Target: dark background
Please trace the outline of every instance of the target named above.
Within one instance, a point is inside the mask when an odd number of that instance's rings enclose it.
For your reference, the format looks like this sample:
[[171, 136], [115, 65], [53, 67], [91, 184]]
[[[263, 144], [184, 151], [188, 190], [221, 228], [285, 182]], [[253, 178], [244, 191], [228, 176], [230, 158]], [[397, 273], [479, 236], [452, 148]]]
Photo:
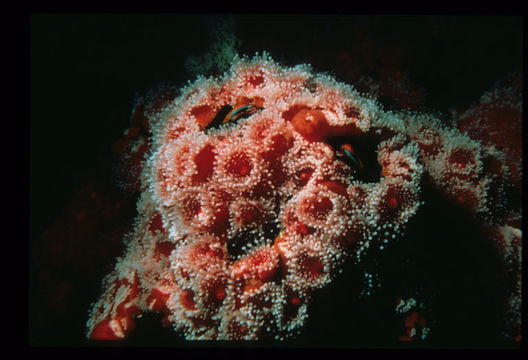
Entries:
[[[199, 56], [208, 50], [215, 38], [216, 26], [226, 20], [216, 15], [130, 15], [32, 14], [30, 25], [30, 77], [31, 81], [30, 132], [30, 272], [29, 344], [40, 346], [65, 346], [92, 345], [83, 340], [89, 305], [99, 294], [99, 281], [109, 270], [120, 249], [115, 240], [108, 240], [114, 249], [93, 261], [94, 267], [74, 267], [77, 262], [90, 262], [90, 254], [65, 254], [54, 256], [42, 234], [53, 225], [75, 235], [75, 224], [66, 224], [68, 203], [75, 202], [75, 191], [86, 192], [88, 187], [111, 189], [112, 145], [129, 125], [134, 98], [163, 82], [181, 85], [195, 77], [184, 66], [189, 55]], [[413, 86], [423, 90], [424, 97], [420, 108], [445, 114], [451, 109], [464, 109], [476, 102], [483, 93], [512, 72], [522, 70], [522, 18], [506, 16], [421, 16], [236, 15], [226, 17], [239, 41], [238, 53], [251, 55], [265, 51], [286, 66], [308, 61], [318, 72], [328, 72], [339, 80], [353, 84], [364, 74], [381, 81], [394, 72], [404, 73]], [[430, 300], [431, 321], [443, 320], [429, 346], [508, 346], [496, 334], [502, 309], [500, 300], [493, 296], [493, 285], [501, 285], [494, 272], [495, 255], [485, 244], [468, 242], [462, 245], [464, 239], [479, 237], [477, 228], [439, 200], [433, 208], [426, 208], [422, 217], [411, 224], [409, 240], [380, 255], [371, 265], [379, 271], [383, 286], [379, 294], [357, 303], [359, 287], [346, 292], [350, 283], [358, 283], [361, 277], [353, 267], [346, 268], [345, 273], [314, 302], [309, 320], [296, 344], [340, 345], [358, 347], [401, 346], [394, 340], [401, 326], [390, 311], [397, 296], [405, 289], [412, 295], [418, 291]], [[159, 319], [146, 316], [125, 345], [185, 345], [171, 331], [156, 325]], [[134, 209], [114, 220], [126, 227], [133, 218]], [[59, 305], [48, 294], [62, 287], [68, 289], [60, 293]], [[104, 243], [94, 240], [94, 247], [104, 248]], [[463, 229], [454, 231], [444, 230], [451, 219], [450, 229]], [[111, 224], [99, 231], [109, 233]], [[82, 243], [77, 248], [89, 248], [90, 244]], [[74, 238], [67, 246], [76, 247]], [[53, 263], [53, 271], [46, 270]]]

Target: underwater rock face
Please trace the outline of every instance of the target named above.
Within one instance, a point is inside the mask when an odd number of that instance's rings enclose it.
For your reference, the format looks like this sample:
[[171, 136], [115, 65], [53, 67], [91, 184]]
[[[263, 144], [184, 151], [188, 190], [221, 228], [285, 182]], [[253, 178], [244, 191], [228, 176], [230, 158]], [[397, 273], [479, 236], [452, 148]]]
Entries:
[[130, 141], [123, 148], [123, 155], [131, 176], [141, 190], [135, 227], [128, 237], [126, 253], [118, 259], [114, 271], [105, 278], [103, 295], [93, 306], [88, 323], [88, 336], [93, 339], [122, 339], [135, 327], [134, 317], [146, 312], [162, 312], [164, 325], [171, 325], [188, 339], [249, 340], [268, 338], [283, 339], [297, 335], [308, 317], [310, 299], [336, 277], [345, 261], [359, 263], [370, 249], [387, 247], [396, 237], [405, 235], [406, 223], [420, 210], [422, 182], [428, 181], [476, 217], [495, 239], [516, 284], [511, 294], [509, 323], [504, 328], [517, 328], [520, 323], [520, 258], [521, 250], [520, 210], [511, 198], [516, 196], [522, 169], [516, 152], [500, 148], [471, 135], [483, 126], [473, 126], [469, 115], [461, 116], [461, 128], [468, 133], [443, 125], [434, 115], [384, 111], [377, 102], [326, 75], [314, 74], [309, 66], [282, 67], [265, 54], [251, 58], [235, 58], [230, 70], [220, 78], [199, 78], [179, 91], [171, 89], [157, 96], [138, 100], [134, 116], [152, 133], [150, 138], [134, 138], [134, 129], [129, 130]]

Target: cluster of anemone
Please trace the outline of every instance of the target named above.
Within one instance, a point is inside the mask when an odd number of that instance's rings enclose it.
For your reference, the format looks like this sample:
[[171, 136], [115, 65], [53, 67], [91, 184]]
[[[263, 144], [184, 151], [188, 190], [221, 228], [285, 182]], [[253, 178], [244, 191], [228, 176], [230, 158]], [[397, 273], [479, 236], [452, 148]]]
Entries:
[[143, 312], [162, 312], [164, 325], [171, 325], [188, 339], [283, 339], [297, 334], [308, 316], [309, 302], [316, 292], [334, 279], [345, 261], [359, 262], [369, 247], [383, 248], [403, 230], [420, 206], [421, 181], [425, 173], [436, 184], [475, 213], [487, 213], [486, 197], [491, 180], [483, 174], [483, 152], [480, 144], [456, 130], [444, 128], [436, 119], [423, 115], [386, 112], [376, 102], [326, 75], [314, 74], [309, 66], [282, 67], [265, 54], [251, 58], [236, 58], [229, 72], [218, 78], [199, 78], [162, 104], [144, 108], [152, 134], [141, 177], [142, 195], [138, 203], [139, 214], [134, 231], [129, 235], [127, 251], [118, 261], [114, 271], [105, 278], [103, 296], [94, 304], [88, 324], [88, 335], [95, 339], [123, 338], [135, 326], [134, 317]]

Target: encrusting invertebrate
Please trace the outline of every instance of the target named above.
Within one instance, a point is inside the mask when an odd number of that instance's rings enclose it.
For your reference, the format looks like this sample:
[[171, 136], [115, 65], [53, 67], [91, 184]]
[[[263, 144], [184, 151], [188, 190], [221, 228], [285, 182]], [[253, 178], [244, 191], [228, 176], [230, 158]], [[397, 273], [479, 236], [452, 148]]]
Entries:
[[[308, 65], [282, 67], [265, 54], [251, 58], [235, 58], [230, 71], [219, 78], [199, 78], [182, 89], [180, 95], [159, 103], [145, 101], [138, 109], [147, 120], [152, 136], [147, 145], [135, 150], [145, 152], [141, 180], [142, 194], [137, 206], [139, 214], [125, 254], [118, 260], [114, 271], [104, 279], [104, 294], [94, 305], [87, 324], [89, 337], [93, 339], [123, 339], [134, 327], [134, 317], [143, 312], [162, 312], [164, 324], [170, 324], [188, 339], [283, 339], [296, 335], [308, 316], [309, 302], [315, 291], [330, 283], [345, 261], [360, 262], [369, 248], [385, 246], [405, 230], [406, 224], [420, 208], [421, 181], [425, 175], [440, 189], [467, 207], [468, 211], [496, 228], [512, 261], [520, 264], [520, 229], [505, 224], [489, 209], [490, 190], [508, 183], [510, 177], [500, 151], [485, 146], [456, 129], [444, 126], [434, 117], [422, 114], [386, 112], [374, 101], [328, 76], [313, 73]], [[500, 177], [487, 168], [487, 158], [496, 159]], [[371, 141], [373, 153], [357, 148], [366, 137]], [[520, 293], [512, 295], [512, 307], [519, 306]], [[513, 270], [520, 278], [520, 267]]]

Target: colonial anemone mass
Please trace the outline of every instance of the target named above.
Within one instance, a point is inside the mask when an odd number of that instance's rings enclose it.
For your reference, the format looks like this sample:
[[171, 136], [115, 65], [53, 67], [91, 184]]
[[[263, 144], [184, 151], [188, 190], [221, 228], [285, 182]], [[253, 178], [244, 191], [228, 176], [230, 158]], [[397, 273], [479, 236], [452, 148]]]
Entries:
[[[309, 66], [282, 67], [265, 54], [251, 58], [235, 58], [230, 70], [220, 78], [199, 78], [179, 91], [167, 91], [163, 97], [141, 99], [136, 106], [136, 115], [144, 117], [152, 136], [130, 147], [129, 157], [145, 156], [141, 166], [141, 196], [137, 206], [139, 215], [134, 229], [127, 238], [127, 250], [104, 281], [104, 293], [93, 306], [88, 323], [88, 336], [93, 339], [121, 339], [134, 328], [134, 317], [144, 312], [162, 312], [165, 325], [170, 324], [188, 339], [285, 339], [298, 333], [307, 317], [311, 296], [334, 279], [345, 261], [360, 262], [369, 248], [383, 248], [405, 231], [405, 225], [421, 207], [421, 183], [426, 176], [439, 188], [492, 228], [520, 284], [520, 229], [503, 220], [511, 215], [505, 189], [511, 176], [510, 164], [501, 151], [471, 138], [455, 128], [447, 127], [432, 115], [384, 111], [377, 102], [326, 75], [314, 74]], [[511, 293], [512, 313], [520, 310], [520, 291]]]

